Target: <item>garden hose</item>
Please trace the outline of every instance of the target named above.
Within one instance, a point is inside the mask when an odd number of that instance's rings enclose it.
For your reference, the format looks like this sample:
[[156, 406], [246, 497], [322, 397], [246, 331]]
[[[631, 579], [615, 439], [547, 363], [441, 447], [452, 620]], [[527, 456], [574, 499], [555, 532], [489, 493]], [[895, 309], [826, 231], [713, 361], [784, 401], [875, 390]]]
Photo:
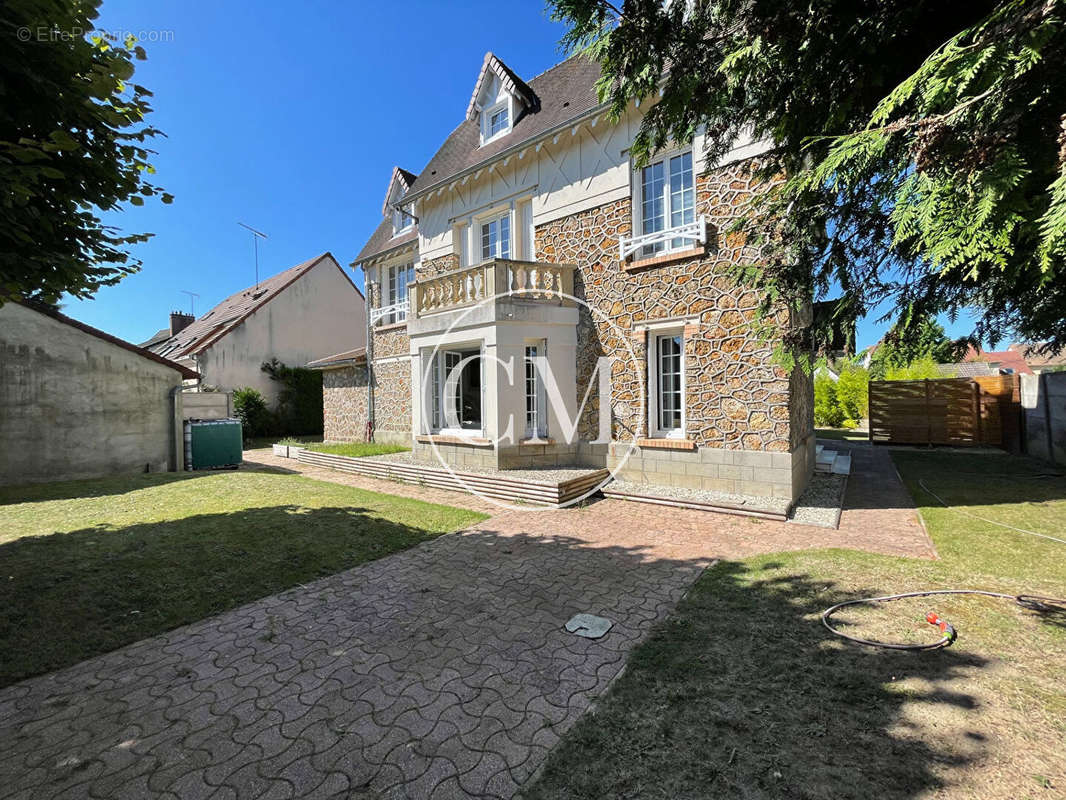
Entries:
[[825, 610], [821, 616], [824, 626], [836, 635], [859, 644], [888, 649], [917, 651], [941, 649], [951, 645], [957, 640], [957, 632], [952, 624], [942, 619], [934, 612], [929, 612], [926, 616], [926, 621], [940, 629], [943, 634], [939, 640], [924, 644], [911, 644], [884, 642], [857, 637], [843, 632], [833, 627], [830, 621], [831, 616], [841, 609], [856, 605], [889, 602], [901, 599], [939, 595], [976, 595], [1011, 600], [1026, 608], [1037, 611], [1066, 613], [1066, 599], [1024, 594], [1016, 595], [973, 589], [945, 589], [913, 592], [885, 596], [855, 599], [839, 603]]
[[[957, 639], [958, 634], [954, 626], [931, 611], [926, 616], [926, 621], [938, 628], [942, 634], [939, 640], [924, 644], [892, 643], [866, 639], [845, 633], [833, 627], [829, 619], [838, 611], [849, 606], [888, 602], [909, 598], [943, 595], [974, 595], [1011, 600], [1023, 607], [1031, 610], [1066, 614], [1066, 599], [1027, 594], [1015, 595], [976, 589], [944, 589], [913, 592], [877, 597], [861, 598], [836, 604], [823, 612], [821, 618], [824, 626], [835, 635], [859, 644], [886, 649], [913, 651], [937, 650], [951, 646]], [[964, 516], [1013, 531], [1046, 539], [1066, 545], [1066, 540], [997, 522], [949, 506], [942, 498], [927, 487], [922, 479], [918, 479], [919, 486], [946, 508]]]

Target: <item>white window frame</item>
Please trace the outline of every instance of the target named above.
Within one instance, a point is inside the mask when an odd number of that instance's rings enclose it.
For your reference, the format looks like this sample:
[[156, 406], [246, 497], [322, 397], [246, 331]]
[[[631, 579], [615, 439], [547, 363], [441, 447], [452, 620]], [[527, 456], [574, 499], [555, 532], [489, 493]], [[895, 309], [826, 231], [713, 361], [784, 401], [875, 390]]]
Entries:
[[393, 235], [394, 237], [410, 230], [414, 224], [414, 219], [412, 215], [401, 207], [393, 207], [392, 212], [392, 217]]
[[[495, 259], [508, 260], [513, 260], [515, 251], [515, 222], [512, 208], [503, 208], [489, 213], [476, 218], [472, 233], [474, 238], [474, 250], [477, 254], [478, 263], [484, 263]], [[485, 257], [483, 246], [484, 227], [495, 223], [498, 227], [496, 251]], [[501, 234], [503, 219], [507, 219], [507, 254], [503, 255], [503, 246], [504, 238]]]
[[[648, 425], [649, 437], [655, 438], [684, 439], [687, 421], [686, 416], [686, 386], [687, 382], [686, 369], [684, 326], [651, 329], [647, 331], [647, 347]], [[680, 427], [671, 429], [660, 428], [659, 363], [659, 339], [675, 337], [680, 338], [680, 410], [681, 422]]]
[[[514, 119], [514, 105], [509, 95], [492, 105], [484, 108], [480, 112], [480, 137], [482, 146], [510, 133], [513, 127]], [[497, 114], [502, 111], [507, 111], [507, 125], [493, 134], [490, 130], [490, 124], [493, 115]]]
[[[546, 395], [543, 376], [533, 360], [537, 358], [547, 358], [546, 339], [526, 340], [523, 352], [523, 371], [522, 375], [524, 406], [524, 439], [529, 440], [545, 439], [548, 435], [548, 425]], [[531, 398], [533, 402], [533, 414], [534, 424], [530, 426], [529, 413], [529, 406]], [[532, 382], [529, 376], [532, 368]]]
[[[423, 416], [427, 433], [432, 435], [453, 436], [461, 438], [483, 438], [487, 413], [485, 389], [485, 355], [484, 342], [474, 343], [440, 345], [434, 354], [431, 347], [425, 355], [434, 357], [426, 370], [426, 386], [423, 395]], [[456, 356], [461, 360], [472, 354], [476, 348], [478, 352], [480, 377], [481, 428], [449, 428], [444, 426], [445, 422], [443, 412], [446, 387], [445, 365], [449, 357]]]
[[[665, 234], [680, 228], [693, 228], [699, 230], [695, 237], [687, 232], [684, 237], [667, 239], [660, 250], [647, 251], [653, 244], [639, 246], [632, 252], [636, 258], [646, 258], [688, 250], [706, 241], [705, 218], [697, 213], [696, 178], [698, 171], [694, 146], [687, 145], [661, 154], [643, 168], [630, 170], [632, 184], [631, 188], [632, 224], [633, 236], [620, 238], [620, 253], [623, 260], [630, 254], [626, 250], [632, 250], [632, 243], [646, 235]], [[669, 225], [672, 214], [669, 167], [669, 161], [688, 154], [692, 162], [693, 222], [675, 226]], [[663, 209], [664, 229], [660, 232], [648, 232], [644, 230], [643, 204], [644, 198], [643, 180], [644, 170], [662, 163], [664, 172], [663, 189]]]
[[381, 292], [383, 298], [389, 301], [382, 306], [393, 310], [379, 316], [381, 323], [386, 325], [406, 322], [408, 316], [409, 306], [408, 284], [415, 281], [415, 262], [411, 261], [403, 264], [397, 264], [383, 268]]

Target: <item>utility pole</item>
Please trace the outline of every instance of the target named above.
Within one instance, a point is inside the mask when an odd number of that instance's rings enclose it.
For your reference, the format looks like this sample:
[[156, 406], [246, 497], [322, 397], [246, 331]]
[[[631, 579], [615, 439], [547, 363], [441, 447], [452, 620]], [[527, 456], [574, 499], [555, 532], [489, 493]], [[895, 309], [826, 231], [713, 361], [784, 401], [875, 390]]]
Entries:
[[255, 283], [257, 290], [259, 283], [258, 254], [258, 238], [268, 238], [266, 234], [259, 231], [242, 222], [238, 222], [238, 225], [248, 230], [253, 234], [253, 238], [255, 258]]

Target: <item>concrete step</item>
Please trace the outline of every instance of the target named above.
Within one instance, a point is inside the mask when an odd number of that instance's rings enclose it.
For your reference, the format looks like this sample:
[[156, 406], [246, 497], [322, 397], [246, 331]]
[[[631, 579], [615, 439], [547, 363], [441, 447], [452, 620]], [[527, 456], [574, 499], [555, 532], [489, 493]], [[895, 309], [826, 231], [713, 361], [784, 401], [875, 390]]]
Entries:
[[838, 456], [837, 451], [822, 449], [820, 452], [816, 450], [816, 458], [815, 471], [822, 473], [832, 473], [834, 465]]
[[838, 453], [832, 467], [832, 474], [841, 475], [845, 476], [850, 475], [851, 465], [852, 458], [850, 454]]

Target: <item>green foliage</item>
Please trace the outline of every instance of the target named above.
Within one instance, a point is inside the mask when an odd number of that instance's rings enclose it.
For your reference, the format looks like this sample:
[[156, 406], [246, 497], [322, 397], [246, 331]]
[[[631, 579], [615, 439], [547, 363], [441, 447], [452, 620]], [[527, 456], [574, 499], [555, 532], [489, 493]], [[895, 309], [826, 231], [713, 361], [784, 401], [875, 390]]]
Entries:
[[816, 373], [814, 381], [814, 390], [815, 394], [814, 409], [815, 425], [819, 427], [852, 429], [858, 427], [860, 421], [868, 416], [868, 397], [869, 373], [861, 367], [853, 364], [847, 364], [839, 373], [836, 382], [824, 372]]
[[761, 159], [762, 177], [777, 180], [736, 223], [763, 247], [764, 262], [739, 275], [762, 293], [765, 311], [781, 300], [841, 286], [848, 308], [861, 315], [888, 299], [900, 310], [902, 327], [911, 330], [927, 316], [976, 308], [973, 338], [995, 341], [1012, 332], [1056, 349], [1066, 345], [1066, 77], [1061, 68], [1066, 52], [1063, 0], [983, 0], [932, 4], [895, 0], [873, 3], [833, 0], [804, 5], [783, 1], [706, 0], [698, 3], [627, 0], [618, 7], [603, 0], [551, 0], [552, 17], [570, 25], [563, 45], [588, 50], [602, 65], [599, 93], [616, 119], [631, 111], [636, 100], [645, 112], [631, 151], [638, 163], [671, 141], [688, 141], [703, 126], [708, 159], [715, 163], [746, 130], [773, 146]]
[[315, 443], [306, 445], [307, 449], [314, 451], [352, 457], [364, 457], [391, 454], [410, 451], [410, 448], [401, 445], [373, 442], [354, 442], [350, 443]]
[[5, 32], [0, 54], [0, 221], [0, 299], [29, 296], [54, 304], [65, 292], [82, 299], [140, 269], [140, 261], [129, 256], [128, 246], [147, 240], [151, 234], [125, 234], [101, 221], [99, 213], [118, 210], [125, 204], [141, 207], [147, 197], [160, 196], [165, 204], [173, 199], [147, 180], [155, 172], [146, 143], [161, 132], [145, 123], [151, 91], [133, 81], [135, 60], [145, 60], [145, 52], [132, 36], [120, 43], [92, 33], [100, 0], [6, 0], [0, 7], [0, 28]]
[[870, 367], [871, 375], [876, 379], [884, 379], [889, 369], [909, 367], [913, 362], [928, 360], [934, 363], [952, 363], [960, 357], [964, 343], [954, 341], [948, 338], [943, 327], [930, 318], [924, 318], [913, 323], [909, 328], [902, 325], [896, 325], [887, 333], [873, 355]]
[[263, 363], [261, 369], [281, 384], [278, 401], [277, 418], [278, 433], [297, 435], [318, 434], [323, 432], [323, 408], [322, 377], [320, 372], [304, 368], [288, 367], [275, 358]]
[[265, 400], [259, 391], [250, 387], [242, 387], [234, 390], [233, 395], [233, 404], [235, 413], [242, 423], [243, 437], [249, 438], [274, 434], [277, 426], [275, 416], [268, 407]]
[[814, 421], [816, 426], [836, 428], [841, 426], [844, 419], [844, 415], [840, 408], [837, 395], [837, 384], [829, 376], [822, 374], [816, 374], [814, 381]]
[[836, 387], [836, 393], [838, 404], [845, 418], [842, 426], [848, 428], [857, 427], [857, 421], [866, 418], [868, 414], [868, 395], [870, 375], [867, 370], [857, 366], [849, 365], [840, 372]]
[[938, 367], [938, 362], [928, 355], [906, 365], [889, 367], [885, 370], [884, 380], [908, 380], [937, 379], [949, 377], [954, 375], [942, 373]]

